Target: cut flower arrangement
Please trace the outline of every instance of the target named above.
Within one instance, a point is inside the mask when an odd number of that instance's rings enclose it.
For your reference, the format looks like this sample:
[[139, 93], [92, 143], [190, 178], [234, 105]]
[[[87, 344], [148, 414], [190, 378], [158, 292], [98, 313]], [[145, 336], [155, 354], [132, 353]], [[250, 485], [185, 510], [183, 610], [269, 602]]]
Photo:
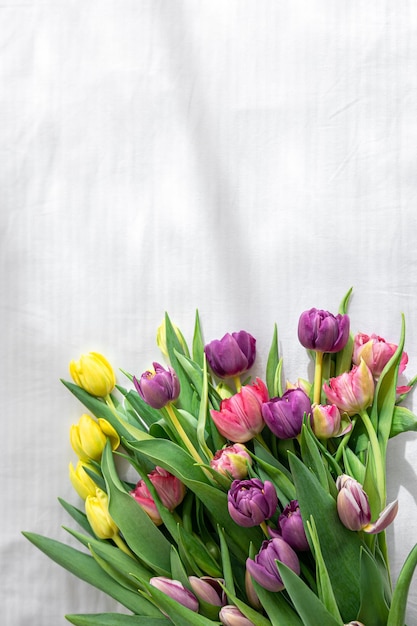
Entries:
[[265, 377], [250, 377], [256, 358], [256, 339], [246, 331], [227, 333], [222, 339], [204, 343], [197, 311], [191, 347], [167, 314], [156, 338], [165, 363], [153, 362], [153, 369], [137, 375], [124, 372], [126, 387], [117, 384], [113, 367], [99, 353], [89, 353], [70, 363], [71, 382], [62, 381], [87, 410], [70, 430], [70, 441], [79, 461], [70, 465], [70, 478], [83, 506], [59, 500], [79, 529], [66, 528], [82, 549], [30, 532], [23, 533], [33, 544], [70, 572], [116, 599], [129, 613], [74, 614], [65, 616], [74, 625], [217, 626], [404, 626], [408, 591], [417, 561], [417, 545], [410, 551], [397, 580], [392, 582], [385, 528], [395, 519], [399, 503], [386, 501], [386, 456], [389, 439], [417, 427], [417, 417], [401, 403], [414, 387], [415, 378], [402, 387], [399, 380], [406, 366], [404, 317], [399, 342], [394, 345], [375, 334], [353, 333], [347, 311], [351, 293], [349, 289], [336, 314], [313, 308], [299, 316], [298, 338], [315, 367], [312, 379], [285, 383], [276, 325], [266, 361]]

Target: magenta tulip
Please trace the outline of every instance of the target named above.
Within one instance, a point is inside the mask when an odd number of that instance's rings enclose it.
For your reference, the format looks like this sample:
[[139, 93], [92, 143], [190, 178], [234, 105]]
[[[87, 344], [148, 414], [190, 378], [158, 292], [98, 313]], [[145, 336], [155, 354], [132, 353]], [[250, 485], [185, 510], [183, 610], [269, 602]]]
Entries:
[[280, 537], [276, 537], [264, 541], [258, 554], [256, 555], [254, 560], [248, 558], [246, 562], [246, 566], [249, 572], [256, 582], [266, 589], [275, 592], [280, 591], [284, 589], [284, 585], [279, 573], [276, 562], [277, 560], [285, 564], [297, 574], [300, 575], [300, 564], [296, 553], [286, 541]]
[[211, 369], [216, 376], [220, 378], [227, 378], [237, 376], [249, 370], [252, 366], [255, 360], [256, 354], [256, 339], [244, 330], [237, 332], [225, 334], [223, 338], [219, 340], [214, 340], [205, 346], [205, 353]]
[[334, 353], [343, 349], [346, 344], [349, 337], [350, 321], [348, 315], [340, 315], [335, 316], [327, 311], [320, 310], [313, 308], [302, 313], [299, 319], [298, 330], [299, 341], [305, 348], [320, 352]]
[[304, 416], [311, 413], [311, 403], [309, 398], [301, 388], [288, 389], [281, 397], [274, 398], [262, 405], [262, 415], [269, 429], [280, 439], [288, 439], [295, 438], [300, 434], [303, 422]]
[[255, 478], [246, 480], [237, 480], [233, 481], [228, 492], [228, 507], [229, 513], [233, 520], [241, 526], [247, 527], [251, 527], [262, 524], [266, 520], [273, 516], [276, 511], [278, 504], [278, 499], [274, 485], [268, 481], [263, 482]]
[[281, 536], [295, 551], [307, 551], [310, 547], [307, 539], [301, 514], [297, 500], [292, 500], [284, 509], [278, 519], [278, 524]]
[[198, 612], [199, 604], [197, 599], [194, 594], [183, 586], [179, 581], [170, 579], [162, 576], [158, 576], [150, 579], [150, 584], [181, 604], [186, 607], [195, 612]]

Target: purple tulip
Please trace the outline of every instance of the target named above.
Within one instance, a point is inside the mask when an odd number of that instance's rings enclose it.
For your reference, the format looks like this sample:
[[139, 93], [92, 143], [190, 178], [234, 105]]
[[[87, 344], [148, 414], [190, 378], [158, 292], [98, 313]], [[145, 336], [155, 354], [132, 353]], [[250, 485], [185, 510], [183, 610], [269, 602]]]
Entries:
[[150, 578], [150, 584], [161, 591], [166, 595], [175, 600], [184, 606], [195, 612], [198, 612], [199, 604], [197, 599], [192, 592], [185, 588], [179, 581], [170, 579], [162, 576]]
[[249, 370], [252, 366], [255, 360], [256, 354], [256, 339], [244, 330], [237, 332], [225, 334], [223, 338], [219, 340], [214, 340], [205, 346], [205, 353], [211, 369], [216, 376], [220, 378], [227, 378], [237, 376]]
[[257, 478], [245, 480], [234, 480], [232, 483], [228, 493], [228, 507], [229, 513], [233, 520], [241, 526], [250, 527], [259, 525], [272, 516], [276, 511], [278, 504], [278, 500], [275, 488], [271, 482], [267, 481], [263, 482]]
[[194, 592], [199, 599], [209, 604], [220, 607], [225, 605], [227, 601], [226, 594], [220, 583], [224, 584], [224, 580], [206, 576], [199, 577], [193, 576], [189, 576], [189, 582]]
[[306, 535], [301, 514], [297, 500], [292, 500], [284, 509], [278, 520], [278, 524], [282, 538], [296, 551], [305, 551], [309, 550], [309, 544]]
[[288, 389], [281, 397], [274, 398], [262, 405], [262, 415], [269, 429], [280, 439], [289, 439], [297, 437], [300, 434], [305, 414], [310, 414], [312, 409], [310, 400], [306, 393], [300, 388]]
[[298, 330], [298, 335], [300, 343], [306, 348], [315, 351], [333, 353], [342, 350], [346, 344], [349, 337], [350, 321], [348, 315], [343, 315], [339, 314], [336, 316], [326, 311], [313, 308], [302, 313], [299, 319]]
[[276, 537], [264, 541], [258, 554], [256, 555], [254, 560], [248, 558], [246, 562], [246, 566], [249, 572], [256, 582], [266, 589], [274, 592], [284, 590], [284, 585], [279, 573], [276, 563], [277, 560], [285, 564], [298, 575], [300, 574], [300, 566], [298, 558], [295, 552], [287, 542], [280, 537]]
[[176, 374], [172, 367], [165, 369], [158, 363], [153, 362], [154, 372], [148, 370], [142, 374], [139, 381], [136, 377], [133, 377], [133, 382], [136, 389], [143, 400], [153, 408], [159, 409], [178, 398], [180, 391], [180, 385]]
[[219, 617], [220, 621], [223, 626], [255, 626], [254, 623], [245, 616], [243, 614], [236, 606], [232, 605], [226, 605], [221, 609], [219, 613]]

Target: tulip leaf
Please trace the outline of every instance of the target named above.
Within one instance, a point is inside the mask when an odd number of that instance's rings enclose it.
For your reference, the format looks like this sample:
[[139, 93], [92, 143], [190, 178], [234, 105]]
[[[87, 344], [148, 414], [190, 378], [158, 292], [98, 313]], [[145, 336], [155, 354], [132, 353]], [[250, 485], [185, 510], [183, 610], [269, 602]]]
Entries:
[[129, 404], [135, 412], [140, 423], [144, 424], [147, 430], [153, 424], [157, 422], [161, 419], [161, 414], [159, 410], [152, 407], [143, 400], [137, 391], [133, 389], [127, 390], [118, 387], [119, 391], [123, 394]]
[[351, 287], [344, 296], [339, 306], [339, 308], [338, 313], [342, 315], [347, 314], [348, 308], [349, 303], [353, 288]]
[[253, 581], [254, 589], [272, 625], [273, 626], [303, 626], [303, 622], [282, 593], [272, 592], [265, 589], [254, 580]]
[[327, 491], [329, 491], [329, 486], [325, 467], [321, 456], [313, 438], [306, 424], [303, 424], [301, 432], [300, 447], [301, 445], [301, 455], [304, 463], [316, 476], [322, 487]]
[[116, 471], [110, 446], [107, 444], [103, 453], [102, 462], [102, 469], [106, 481], [109, 500], [109, 513], [120, 530], [126, 542], [132, 551], [151, 568], [160, 575], [168, 576], [170, 572], [170, 543], [158, 529], [136, 500], [124, 490]]
[[390, 433], [390, 438], [392, 438], [399, 434], [410, 431], [417, 431], [417, 416], [408, 409], [408, 408], [400, 406], [395, 406], [394, 409]]
[[196, 310], [195, 319], [194, 330], [192, 344], [192, 357], [195, 363], [196, 363], [202, 367], [204, 359], [204, 344], [199, 314], [198, 310]]
[[223, 576], [225, 583], [225, 587], [230, 590], [231, 594], [235, 594], [235, 585], [234, 580], [233, 569], [230, 557], [230, 553], [227, 544], [227, 542], [224, 531], [218, 524], [217, 528], [220, 540], [220, 545], [222, 562], [222, 566]]
[[[226, 594], [230, 599], [232, 604], [236, 606], [247, 619], [256, 626], [271, 626], [270, 620], [268, 619], [258, 611], [249, 606], [234, 595], [228, 590], [224, 587]], [[239, 621], [236, 622], [239, 624]]]
[[361, 549], [360, 573], [361, 595], [361, 603], [359, 611], [356, 618], [368, 626], [379, 626], [387, 623], [388, 613], [388, 607], [385, 598], [385, 586], [380, 571], [379, 567], [375, 560], [366, 549]]
[[[313, 516], [315, 521], [318, 536], [324, 561], [328, 570], [333, 590], [342, 618], [349, 621], [351, 615], [356, 615], [360, 602], [360, 595], [358, 575], [360, 560], [360, 548], [362, 544], [357, 533], [347, 530], [340, 521], [337, 511], [335, 499], [323, 488], [317, 478], [303, 463], [299, 458], [290, 453], [289, 456], [291, 469], [297, 492], [297, 497], [304, 524]], [[345, 593], [348, 588], [350, 593]]]
[[171, 545], [171, 561], [170, 559], [171, 567], [171, 575], [173, 580], [177, 580], [180, 582], [186, 587], [191, 588], [188, 579], [188, 575], [183, 563], [175, 547]]
[[266, 371], [266, 382], [270, 398], [282, 395], [281, 377], [282, 361], [279, 356], [277, 324], [274, 325], [273, 337], [267, 360]]
[[68, 621], [75, 626], [167, 626], [167, 621], [165, 617], [162, 618], [137, 615], [126, 615], [118, 613], [102, 613], [98, 614], [69, 614], [65, 616]]
[[183, 548], [190, 565], [195, 566], [201, 569], [204, 575], [208, 575], [214, 577], [222, 577], [222, 572], [219, 566], [210, 554], [199, 538], [190, 533], [183, 527], [179, 523], [178, 527], [179, 541]]
[[283, 563], [277, 561], [277, 566], [281, 577], [287, 591], [296, 609], [302, 620], [303, 626], [316, 626], [320, 623], [320, 626], [343, 626], [343, 622], [332, 615], [320, 600], [308, 586], [303, 582], [301, 578]]
[[387, 623], [387, 626], [404, 626], [408, 594], [414, 571], [417, 565], [417, 543], [409, 554], [401, 570], [393, 593], [392, 600]]
[[74, 506], [68, 503], [61, 498], [58, 498], [58, 500], [63, 507], [79, 525], [82, 528], [92, 536], [94, 536], [93, 532], [89, 523], [86, 515], [81, 511]]
[[180, 394], [178, 400], [178, 406], [187, 410], [192, 411], [194, 389], [188, 384], [188, 377], [180, 361], [177, 356], [177, 353], [183, 354], [188, 357], [189, 356], [188, 351], [181, 343], [177, 336], [168, 314], [165, 312], [166, 338], [166, 343], [170, 364], [175, 371], [180, 384]]
[[135, 613], [143, 615], [155, 616], [160, 614], [151, 603], [137, 593], [126, 589], [116, 582], [106, 573], [102, 569], [96, 562], [92, 556], [75, 549], [61, 542], [33, 533], [24, 532], [23, 535], [50, 558], [77, 577], [104, 592], [130, 610]]

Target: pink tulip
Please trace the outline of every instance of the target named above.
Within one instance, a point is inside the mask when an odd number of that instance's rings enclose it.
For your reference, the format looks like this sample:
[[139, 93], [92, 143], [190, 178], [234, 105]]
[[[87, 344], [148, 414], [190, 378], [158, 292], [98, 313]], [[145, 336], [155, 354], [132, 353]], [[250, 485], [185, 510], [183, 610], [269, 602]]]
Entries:
[[348, 415], [354, 415], [362, 411], [372, 404], [374, 393], [374, 380], [371, 371], [362, 358], [359, 365], [354, 367], [349, 371], [329, 380], [328, 384], [322, 385], [329, 403], [337, 406], [340, 411], [348, 413]]
[[312, 410], [311, 423], [314, 434], [321, 439], [326, 439], [334, 437], [342, 436], [352, 429], [352, 424], [350, 420], [346, 421], [342, 420], [342, 416], [338, 408], [334, 403], [330, 405], [314, 405]]
[[229, 477], [240, 480], [246, 477], [248, 473], [248, 468], [252, 463], [252, 459], [245, 447], [241, 443], [236, 443], [217, 451], [210, 463], [211, 467], [220, 473]]
[[[185, 496], [186, 490], [185, 485], [176, 477], [157, 465], [156, 468], [147, 476], [155, 488], [162, 503], [165, 507], [172, 511], [180, 504]], [[160, 525], [162, 521], [156, 505], [148, 488], [143, 480], [140, 480], [134, 489], [130, 493], [142, 507], [151, 518], [156, 525]]]
[[[381, 337], [375, 334], [368, 335], [363, 333], [357, 333], [354, 338], [353, 361], [357, 366], [360, 362], [361, 357], [365, 361], [375, 378], [379, 377], [385, 366], [394, 354], [398, 347], [397, 345], [387, 342]], [[408, 357], [407, 353], [403, 352], [401, 357], [399, 371], [400, 375], [404, 371], [408, 361]]]

